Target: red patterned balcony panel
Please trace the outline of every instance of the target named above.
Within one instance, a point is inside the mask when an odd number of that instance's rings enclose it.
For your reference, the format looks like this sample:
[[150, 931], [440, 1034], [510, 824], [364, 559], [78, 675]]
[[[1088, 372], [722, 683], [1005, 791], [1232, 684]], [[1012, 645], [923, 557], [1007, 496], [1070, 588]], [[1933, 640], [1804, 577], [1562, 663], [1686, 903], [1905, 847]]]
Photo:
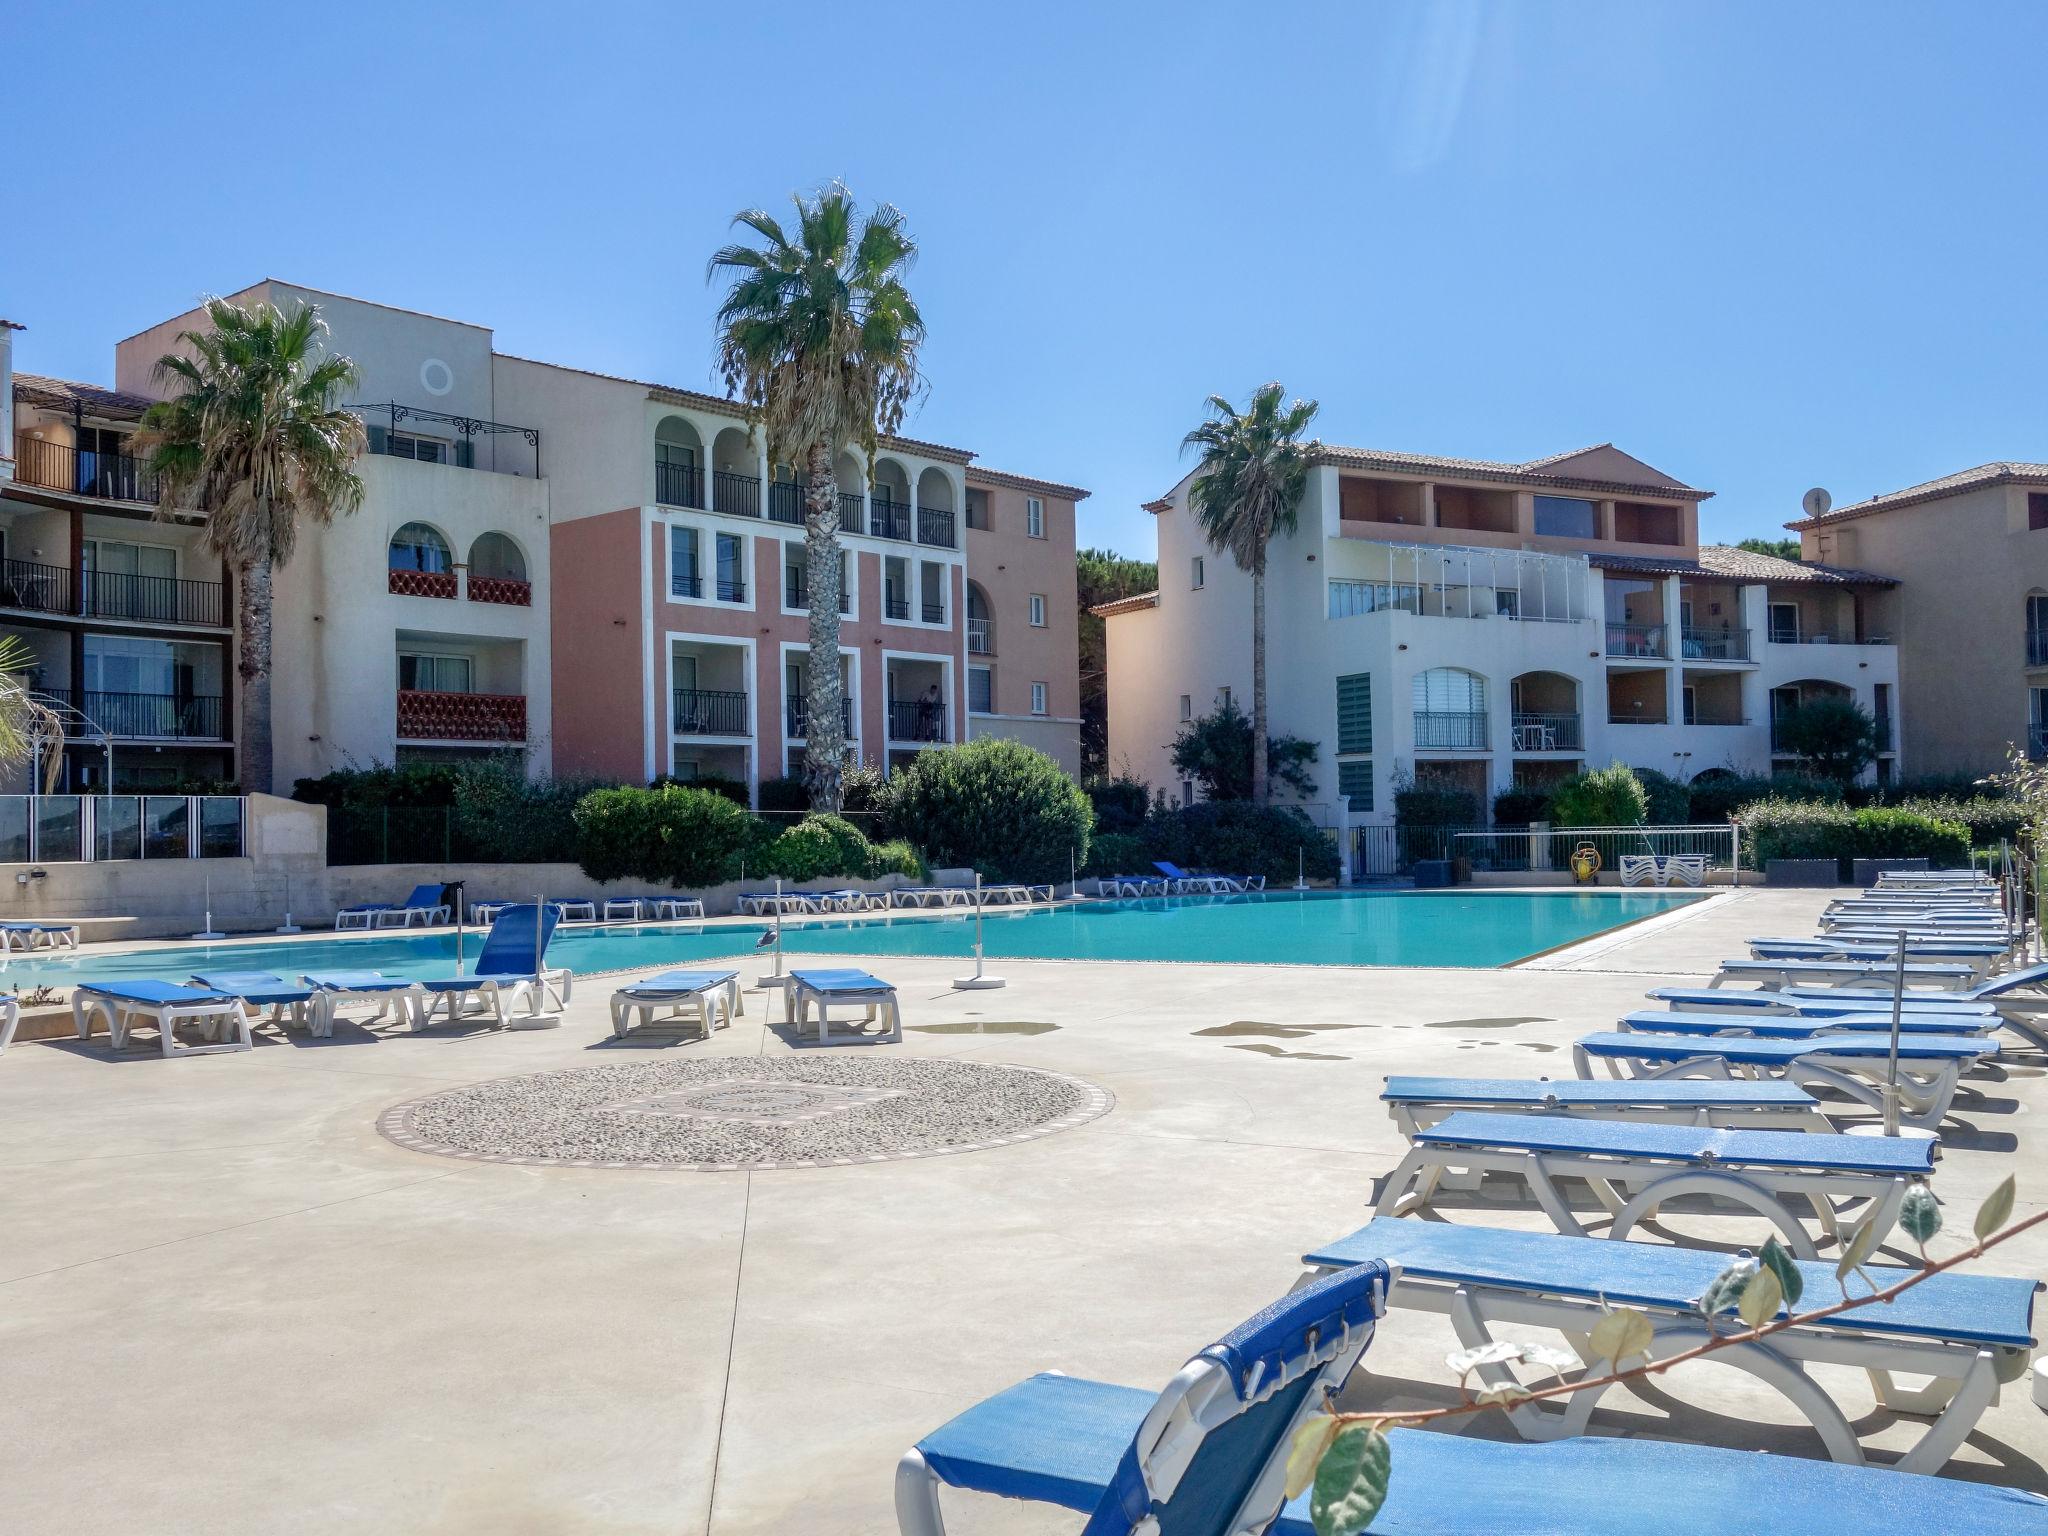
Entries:
[[468, 595], [471, 601], [521, 606], [531, 606], [531, 584], [523, 580], [472, 575], [468, 579]]
[[400, 739], [458, 741], [523, 742], [526, 737], [526, 696], [413, 690], [400, 690], [397, 696], [397, 734]]
[[458, 596], [458, 580], [453, 572], [429, 572], [410, 569], [390, 568], [388, 588], [390, 594], [452, 599]]

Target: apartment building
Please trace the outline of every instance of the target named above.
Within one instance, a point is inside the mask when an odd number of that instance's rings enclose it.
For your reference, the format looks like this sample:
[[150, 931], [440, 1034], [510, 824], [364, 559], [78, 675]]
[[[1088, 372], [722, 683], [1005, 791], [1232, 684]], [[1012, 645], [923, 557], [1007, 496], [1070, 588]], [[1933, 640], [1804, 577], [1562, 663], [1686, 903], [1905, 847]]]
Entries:
[[2048, 464], [1997, 461], [1786, 524], [1800, 535], [1803, 557], [1881, 572], [1900, 581], [1894, 600], [1901, 679], [1914, 704], [1904, 723], [1904, 747], [1916, 772], [1984, 774], [2003, 766], [2009, 745], [2023, 745], [2033, 757], [2048, 756]]
[[[1270, 729], [1319, 743], [1318, 799], [1348, 798], [1353, 814], [1387, 822], [1399, 783], [1430, 778], [1470, 789], [1484, 804], [1513, 783], [1552, 780], [1616, 759], [1679, 777], [1762, 771], [1783, 760], [1773, 721], [1819, 694], [1850, 696], [1878, 719], [1887, 739], [1878, 776], [1898, 772], [1899, 654], [1890, 640], [1896, 582], [1861, 570], [1783, 561], [1698, 542], [1699, 505], [1710, 496], [1607, 444], [1520, 464], [1327, 447], [1314, 465], [1294, 532], [1273, 542], [1266, 579]], [[1160, 590], [1097, 609], [1107, 619], [1110, 763], [1192, 798], [1170, 767], [1170, 745], [1181, 724], [1229, 697], [1250, 707], [1250, 578], [1208, 545], [1187, 511], [1192, 473], [1155, 503]]]
[[[638, 780], [718, 774], [748, 783], [802, 771], [807, 636], [801, 477], [768, 460], [737, 406], [716, 396], [503, 355], [488, 328], [269, 280], [227, 296], [237, 303], [316, 303], [362, 380], [349, 406], [367, 425], [362, 510], [323, 529], [303, 529], [296, 557], [276, 575], [273, 689], [275, 788], [343, 766], [518, 752], [531, 772]], [[199, 543], [198, 519], [155, 520], [155, 487], [126, 442], [158, 389], [153, 366], [204, 313], [195, 309], [118, 343], [114, 390], [23, 375], [0, 389], [21, 419], [1, 433], [16, 461], [0, 461], [0, 631], [22, 631], [38, 649], [37, 686], [72, 709], [76, 784], [112, 765], [123, 784], [229, 774], [234, 742], [232, 584]], [[850, 450], [836, 464], [845, 547], [841, 648], [848, 738], [862, 760], [893, 766], [925, 746], [978, 734], [1016, 735], [1078, 766], [1078, 669], [1074, 574], [1076, 488], [973, 468], [967, 450], [892, 437], [868, 471]]]

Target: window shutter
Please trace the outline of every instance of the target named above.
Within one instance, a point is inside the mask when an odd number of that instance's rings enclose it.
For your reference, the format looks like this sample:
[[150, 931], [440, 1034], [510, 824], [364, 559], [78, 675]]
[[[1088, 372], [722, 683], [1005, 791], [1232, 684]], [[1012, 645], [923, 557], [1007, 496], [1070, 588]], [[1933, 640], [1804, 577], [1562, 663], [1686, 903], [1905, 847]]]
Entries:
[[457, 467], [474, 468], [474, 440], [467, 438], [459, 438], [454, 445], [454, 462]]
[[1339, 676], [1336, 681], [1338, 729], [1337, 753], [1368, 753], [1372, 751], [1371, 682], [1369, 674]]
[[1373, 780], [1371, 760], [1353, 760], [1339, 763], [1339, 793], [1349, 798], [1351, 811], [1356, 814], [1373, 812]]
[[387, 427], [369, 423], [367, 427], [367, 450], [370, 454], [379, 455], [387, 453], [389, 445], [388, 441], [389, 433]]

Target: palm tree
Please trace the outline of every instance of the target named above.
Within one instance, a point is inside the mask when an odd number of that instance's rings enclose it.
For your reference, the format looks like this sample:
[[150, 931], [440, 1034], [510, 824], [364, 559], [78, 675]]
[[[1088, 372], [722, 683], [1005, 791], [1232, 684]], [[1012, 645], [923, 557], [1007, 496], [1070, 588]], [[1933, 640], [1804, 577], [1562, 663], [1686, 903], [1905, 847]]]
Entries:
[[154, 376], [179, 391], [148, 409], [138, 439], [160, 479], [159, 517], [193, 509], [205, 513], [204, 544], [240, 576], [237, 673], [241, 683], [238, 777], [245, 792], [272, 789], [271, 663], [273, 570], [291, 560], [302, 519], [323, 526], [360, 508], [364, 487], [351, 466], [366, 444], [361, 421], [334, 404], [341, 393], [357, 387], [358, 372], [349, 358], [324, 353], [328, 328], [317, 307], [295, 302], [287, 311], [263, 302], [249, 308], [212, 298], [204, 305], [210, 329], [180, 332], [177, 350], [160, 358]]
[[1312, 462], [1321, 449], [1320, 442], [1299, 440], [1319, 409], [1317, 402], [1296, 400], [1282, 407], [1283, 386], [1274, 381], [1258, 388], [1242, 414], [1220, 394], [1208, 398], [1210, 418], [1185, 436], [1182, 448], [1201, 451], [1189, 497], [1190, 509], [1212, 548], [1225, 552], [1253, 578], [1252, 795], [1257, 804], [1268, 801], [1268, 719], [1265, 616], [1265, 575], [1268, 544], [1274, 535], [1292, 533]]
[[744, 210], [732, 221], [760, 236], [761, 245], [729, 244], [710, 257], [706, 281], [727, 274], [730, 284], [717, 315], [719, 364], [729, 395], [745, 403], [750, 423], [765, 431], [770, 460], [804, 466], [808, 647], [806, 671], [806, 783], [813, 808], [836, 812], [842, 804], [844, 741], [839, 653], [841, 552], [836, 454], [846, 444], [858, 445], [870, 468], [880, 436], [896, 431], [918, 383], [917, 356], [925, 334], [922, 319], [902, 280], [917, 251], [896, 208], [881, 204], [863, 219], [848, 190], [836, 183], [810, 196], [795, 194], [796, 224], [792, 235], [765, 209]]

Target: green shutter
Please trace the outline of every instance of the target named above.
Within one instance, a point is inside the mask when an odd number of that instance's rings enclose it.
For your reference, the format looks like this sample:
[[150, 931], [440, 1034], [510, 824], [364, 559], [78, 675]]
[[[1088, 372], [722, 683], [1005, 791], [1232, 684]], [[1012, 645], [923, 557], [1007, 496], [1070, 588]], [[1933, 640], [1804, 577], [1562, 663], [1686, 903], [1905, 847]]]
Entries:
[[1338, 730], [1337, 753], [1369, 753], [1372, 749], [1371, 694], [1369, 674], [1339, 676], [1336, 681]]
[[1350, 810], [1354, 813], [1370, 813], [1374, 808], [1373, 802], [1374, 790], [1371, 760], [1351, 760], [1338, 763], [1339, 780], [1338, 789], [1340, 794], [1349, 798]]

